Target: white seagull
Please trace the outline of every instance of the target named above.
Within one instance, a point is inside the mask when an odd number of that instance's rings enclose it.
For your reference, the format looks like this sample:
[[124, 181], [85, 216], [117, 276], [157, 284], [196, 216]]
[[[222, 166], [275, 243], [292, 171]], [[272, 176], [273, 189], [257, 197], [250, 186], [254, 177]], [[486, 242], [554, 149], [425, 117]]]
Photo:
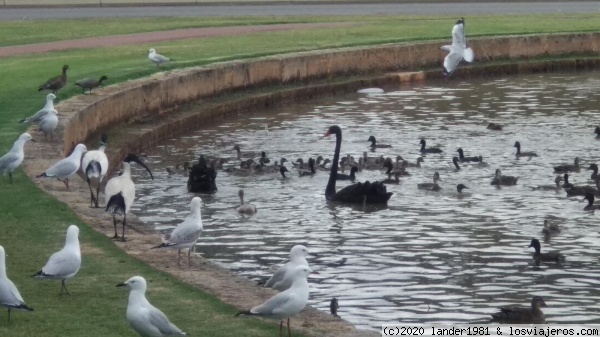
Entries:
[[58, 119], [57, 112], [54, 110], [49, 110], [44, 116], [39, 123], [39, 126], [38, 131], [42, 131], [44, 134], [47, 141], [48, 134], [50, 134], [50, 141], [54, 140], [53, 139], [53, 133], [57, 127], [58, 123]]
[[240, 199], [240, 206], [236, 208], [236, 211], [241, 214], [251, 215], [256, 213], [257, 209], [255, 205], [251, 204], [245, 204], [244, 201], [244, 192], [241, 188], [238, 192], [238, 195]]
[[449, 54], [445, 57], [443, 67], [443, 72], [445, 76], [450, 76], [457, 67], [462, 59], [468, 62], [473, 62], [474, 56], [473, 50], [467, 47], [464, 31], [464, 24], [465, 26], [464, 18], [461, 17], [454, 26], [452, 30], [452, 45], [445, 45], [440, 48], [443, 50], [449, 51]]
[[170, 322], [164, 313], [149, 303], [145, 296], [147, 285], [146, 280], [140, 276], [134, 276], [125, 282], [117, 285], [117, 287], [128, 287], [130, 290], [126, 315], [127, 320], [133, 329], [140, 335], [144, 337], [182, 336], [188, 335]]
[[46, 103], [44, 107], [33, 115], [27, 118], [20, 121], [20, 123], [29, 124], [38, 124], [46, 114], [50, 111], [56, 111], [54, 107], [54, 101], [56, 97], [53, 93], [49, 93], [46, 97]]
[[191, 265], [191, 252], [203, 230], [201, 215], [202, 200], [198, 197], [194, 197], [190, 204], [190, 215], [172, 231], [170, 235], [164, 236], [162, 244], [152, 248], [163, 248], [178, 249], [178, 266], [180, 263], [180, 255], [182, 249], [188, 248], [188, 264]]
[[[123, 163], [123, 173], [119, 176], [114, 177], [110, 179], [105, 187], [105, 191], [104, 195], [106, 204], [106, 212], [113, 215], [113, 221], [115, 232], [113, 239], [121, 239], [121, 241], [125, 241], [126, 215], [129, 211], [135, 198], [135, 185], [131, 178], [131, 169], [130, 162], [136, 162], [145, 168], [153, 180], [153, 176], [149, 168], [136, 156], [132, 154], [128, 154]], [[122, 222], [123, 228], [122, 232], [123, 234], [121, 238], [118, 236], [117, 231], [116, 217], [117, 213], [123, 215], [123, 220]]]
[[291, 336], [291, 332], [289, 322], [289, 317], [301, 312], [307, 304], [309, 296], [309, 287], [307, 278], [312, 271], [308, 266], [297, 266], [292, 272], [292, 276], [293, 282], [290, 288], [272, 297], [264, 303], [251, 309], [250, 311], [240, 312], [235, 315], [247, 315], [264, 316], [280, 320], [280, 337], [282, 336], [283, 326], [283, 320], [288, 318], [288, 335]]
[[36, 142], [32, 138], [29, 133], [23, 133], [14, 143], [10, 151], [0, 158], [0, 170], [5, 176], [8, 172], [10, 184], [13, 182], [12, 177], [12, 173], [16, 168], [20, 166], [23, 161], [24, 157], [24, 151], [23, 149], [26, 142], [30, 140]]
[[68, 190], [70, 190], [68, 182], [70, 177], [76, 174], [80, 167], [81, 157], [88, 150], [84, 144], [78, 144], [73, 151], [70, 156], [59, 161], [49, 168], [43, 173], [37, 176], [37, 178], [44, 177], [54, 177], [58, 180], [64, 183]]
[[292, 272], [299, 266], [309, 266], [306, 258], [309, 254], [308, 250], [305, 246], [301, 245], [295, 245], [290, 252], [290, 261], [284, 265], [280, 267], [266, 283], [264, 287], [272, 288], [279, 291], [284, 291], [291, 287], [293, 280], [292, 276]]
[[81, 264], [81, 255], [78, 235], [79, 233], [79, 228], [74, 225], [70, 225], [67, 230], [66, 239], [63, 249], [51, 255], [45, 266], [40, 271], [33, 275], [33, 277], [47, 279], [57, 279], [61, 280], [61, 290], [60, 295], [63, 295], [63, 288], [67, 295], [70, 295], [65, 284], [66, 280], [75, 276], [80, 268]]
[[161, 64], [163, 64], [168, 63], [172, 61], [171, 59], [164, 56], [156, 53], [155, 49], [149, 49], [148, 58], [151, 62], [155, 63], [158, 68], [159, 68]]
[[[105, 153], [106, 143], [108, 138], [106, 133], [102, 133], [100, 147], [96, 150], [92, 150], [85, 153], [82, 160], [82, 170], [86, 177], [91, 196], [90, 207], [98, 208], [99, 189], [103, 179], [108, 170], [109, 164], [108, 159]], [[92, 180], [96, 180], [96, 195], [94, 196], [91, 185]]]
[[4, 248], [0, 245], [0, 306], [8, 307], [8, 321], [10, 321], [10, 317], [11, 309], [34, 311], [31, 307], [28, 307], [25, 303], [18, 290], [11, 280], [7, 278], [6, 270], [5, 257], [5, 253]]

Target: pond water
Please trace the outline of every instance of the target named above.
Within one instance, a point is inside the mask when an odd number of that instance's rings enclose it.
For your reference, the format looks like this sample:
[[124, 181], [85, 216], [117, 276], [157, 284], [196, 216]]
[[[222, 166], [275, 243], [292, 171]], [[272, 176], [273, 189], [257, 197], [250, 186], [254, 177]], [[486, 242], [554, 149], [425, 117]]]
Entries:
[[[369, 152], [369, 156], [401, 156], [414, 163], [419, 155], [419, 139], [426, 138], [429, 146], [440, 146], [444, 153], [426, 155], [422, 167], [409, 169], [410, 176], [402, 177], [400, 185], [388, 185], [388, 191], [395, 192], [385, 209], [329, 205], [323, 193], [329, 176], [324, 170], [311, 177], [299, 177], [289, 162], [290, 178], [284, 180], [277, 174], [244, 176], [220, 171], [217, 178], [218, 192], [213, 195], [202, 195], [204, 231], [196, 249], [201, 255], [242, 275], [257, 280], [271, 275], [273, 267], [286, 261], [292, 245], [303, 244], [316, 254], [308, 262], [319, 273], [311, 276], [310, 304], [327, 312], [331, 297], [339, 298], [341, 316], [359, 327], [379, 330], [382, 323], [466, 323], [486, 321], [501, 306], [511, 304], [529, 305], [532, 296], [541, 295], [549, 306], [543, 309], [549, 323], [600, 323], [600, 284], [598, 215], [584, 211], [582, 197], [567, 198], [565, 192], [531, 190], [531, 186], [554, 184], [553, 166], [582, 158], [582, 171], [571, 175], [571, 183], [592, 185], [588, 164], [600, 161], [593, 132], [597, 121], [600, 93], [599, 73], [561, 73], [488, 79], [453, 80], [386, 89], [383, 94], [352, 94], [287, 105], [248, 113], [215, 125], [208, 125], [178, 139], [172, 139], [147, 152], [149, 166], [157, 173], [154, 181], [135, 167], [138, 197], [132, 211], [159, 230], [173, 229], [187, 214], [192, 196], [186, 189], [187, 178], [183, 173], [168, 175], [165, 168], [186, 161], [196, 161], [199, 155], [228, 158], [227, 166], [239, 166], [233, 145], [249, 151], [265, 151], [270, 159], [332, 158], [336, 137], [322, 138], [330, 125], [341, 125], [343, 132], [342, 156], [351, 153], [356, 159], [369, 149], [367, 139], [370, 135], [394, 147]], [[534, 265], [530, 240], [539, 237], [543, 251], [558, 250], [567, 257], [566, 263]], [[482, 155], [488, 167], [467, 163], [457, 172], [451, 162], [458, 146], [463, 148], [467, 156]], [[259, 208], [254, 217], [242, 217], [233, 210], [239, 203], [237, 189], [244, 188], [246, 200]], [[489, 185], [498, 167], [505, 174], [519, 177], [518, 185], [499, 188]], [[561, 224], [563, 232], [545, 241], [541, 231], [544, 219], [553, 219]], [[417, 183], [430, 182], [434, 171], [441, 173], [441, 192], [417, 190]], [[537, 151], [538, 157], [516, 159], [514, 141], [520, 141], [523, 151]], [[358, 181], [387, 178], [381, 171], [359, 171]], [[486, 129], [489, 121], [506, 125], [501, 132]], [[460, 182], [471, 188], [459, 196], [455, 187]], [[348, 182], [338, 182], [338, 190]]]

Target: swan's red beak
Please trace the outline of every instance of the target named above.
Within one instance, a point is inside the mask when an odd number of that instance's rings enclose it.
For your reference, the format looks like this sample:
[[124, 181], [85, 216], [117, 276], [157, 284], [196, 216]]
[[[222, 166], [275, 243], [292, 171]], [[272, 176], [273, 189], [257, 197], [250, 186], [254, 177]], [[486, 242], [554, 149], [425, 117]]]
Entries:
[[327, 137], [330, 136], [330, 132], [329, 131], [325, 133], [323, 137]]

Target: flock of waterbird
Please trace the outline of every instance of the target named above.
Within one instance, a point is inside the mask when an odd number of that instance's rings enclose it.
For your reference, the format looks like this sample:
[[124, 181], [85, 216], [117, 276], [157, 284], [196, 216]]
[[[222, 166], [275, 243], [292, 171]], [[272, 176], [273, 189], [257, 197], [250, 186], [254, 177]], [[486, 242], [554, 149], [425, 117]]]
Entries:
[[[342, 136], [341, 128], [334, 125], [327, 130], [325, 136], [336, 135], [336, 143], [333, 160], [309, 158], [308, 169], [304, 168], [302, 159], [297, 161], [300, 176], [313, 175], [317, 170], [330, 171], [330, 176], [324, 194], [328, 201], [358, 204], [386, 204], [393, 193], [386, 190], [386, 184], [398, 184], [400, 176], [408, 174], [406, 167], [419, 167], [423, 160], [422, 156], [414, 163], [405, 162], [399, 155], [394, 162], [391, 158], [369, 158], [366, 153], [356, 162], [350, 155], [340, 159]], [[309, 249], [297, 244], [290, 250], [290, 261], [278, 269], [264, 285], [280, 292], [262, 304], [236, 314], [271, 317], [280, 320], [280, 337], [283, 332], [283, 321], [287, 319], [288, 336], [291, 336], [289, 318], [303, 310], [307, 304], [309, 295], [308, 275], [312, 272], [306, 259], [309, 255]], [[109, 162], [105, 152], [108, 136], [103, 133], [99, 149], [88, 151], [84, 144], [77, 144], [67, 157], [55, 163], [37, 177], [52, 177], [62, 181], [69, 191], [69, 181], [81, 170], [90, 190], [90, 207], [99, 208], [100, 189], [109, 171]], [[120, 285], [130, 289], [126, 318], [134, 330], [142, 336], [174, 336], [187, 334], [168, 320], [164, 313], [150, 304], [146, 298], [147, 283], [142, 276], [134, 276]], [[105, 183], [104, 194], [105, 210], [113, 217], [114, 239], [125, 241], [126, 217], [135, 199], [135, 185], [131, 176], [131, 163], [135, 162], [145, 168], [153, 179], [152, 171], [135, 155], [129, 154], [123, 161], [122, 173], [111, 178]], [[68, 228], [64, 248], [50, 256], [45, 266], [33, 277], [61, 280], [61, 294], [69, 294], [65, 282], [77, 274], [82, 265], [77, 226], [71, 224]], [[188, 264], [191, 264], [191, 253], [203, 230], [201, 214], [202, 198], [195, 197], [190, 201], [190, 215], [155, 247], [178, 250], [177, 264], [180, 264], [181, 251], [188, 248]], [[42, 109], [20, 122], [37, 125], [48, 141], [53, 141], [53, 134], [58, 124], [58, 113], [54, 107], [57, 92], [67, 84], [67, 71], [69, 67], [65, 65], [60, 76], [52, 78], [40, 86], [39, 90], [51, 90]], [[441, 48], [450, 53], [444, 58], [443, 73], [449, 77], [462, 60], [473, 62], [473, 50], [467, 47], [464, 31], [464, 19], [460, 18], [452, 29], [452, 44]], [[531, 302], [531, 307], [503, 307], [499, 313], [492, 315], [492, 321], [503, 323], [545, 323], [545, 317], [540, 308], [546, 306], [543, 298], [535, 296]], [[25, 302], [15, 285], [7, 278], [4, 247], [0, 246], [0, 305], [8, 308], [8, 320], [13, 309], [34, 311]], [[593, 204], [595, 196], [599, 196], [598, 188], [574, 186], [568, 182], [568, 172], [579, 172], [579, 157], [573, 164], [554, 167], [563, 177], [557, 177], [554, 185], [538, 187], [545, 189], [565, 189], [569, 195], [585, 195], [589, 202], [586, 211], [600, 208]], [[9, 176], [9, 181], [13, 184], [13, 172], [24, 160], [24, 146], [29, 141], [35, 141], [29, 133], [23, 133], [15, 142], [10, 151], [0, 159], [0, 171]], [[356, 173], [364, 169], [387, 169], [388, 179], [372, 182], [357, 182], [336, 191], [336, 180], [356, 180]], [[556, 252], [542, 253], [539, 240], [532, 239], [530, 246], [535, 249], [534, 258], [535, 262], [548, 261], [561, 262], [565, 257]], [[261, 170], [268, 161], [264, 152], [260, 153], [259, 165], [242, 161], [239, 147], [235, 147], [242, 172]], [[457, 170], [463, 162], [485, 165], [482, 156], [466, 157], [461, 147], [452, 162]], [[107, 76], [97, 79], [86, 78], [76, 82], [85, 94], [102, 85]], [[244, 203], [244, 191], [239, 189], [240, 206], [235, 209], [239, 214], [252, 215], [258, 211], [255, 205]], [[518, 178], [504, 175], [498, 169], [491, 185], [516, 185]], [[158, 67], [172, 60], [149, 49], [147, 58]], [[432, 183], [419, 184], [417, 188], [434, 192], [440, 190], [439, 173], [435, 172]], [[420, 151], [422, 155], [443, 153], [442, 149], [426, 146], [426, 141], [422, 138]], [[284, 164], [287, 160], [283, 159], [274, 163], [274, 169], [284, 177], [288, 171]], [[515, 142], [516, 157], [534, 157], [534, 152], [521, 152], [521, 143]], [[560, 231], [556, 224], [545, 222], [544, 233], [550, 235]], [[391, 145], [378, 143], [372, 135], [368, 140], [371, 149], [391, 147]], [[338, 301], [334, 298], [331, 302], [331, 313], [337, 315]], [[119, 237], [117, 229], [117, 216], [122, 216], [122, 231]], [[490, 123], [487, 129], [501, 131], [502, 125]], [[340, 168], [350, 167], [350, 176], [337, 172]], [[467, 186], [459, 184], [456, 189], [460, 194]], [[598, 178], [597, 167], [589, 166]], [[600, 178], [594, 180], [600, 188]], [[188, 167], [184, 165], [184, 170], [187, 174]], [[596, 131], [600, 138], [600, 127]], [[331, 168], [325, 167], [331, 161]]]

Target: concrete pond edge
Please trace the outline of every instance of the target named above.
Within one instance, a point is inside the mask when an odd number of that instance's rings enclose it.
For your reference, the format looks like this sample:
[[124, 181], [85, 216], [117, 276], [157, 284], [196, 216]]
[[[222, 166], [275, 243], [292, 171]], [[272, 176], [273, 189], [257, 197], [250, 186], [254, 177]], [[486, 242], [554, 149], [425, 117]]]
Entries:
[[[92, 95], [79, 95], [62, 102], [55, 108], [62, 114], [54, 139], [63, 139], [62, 143], [41, 141], [43, 135], [30, 131], [40, 142], [28, 144], [23, 168], [27, 175], [41, 189], [69, 206], [81, 220], [97, 231], [111, 237], [113, 230], [112, 219], [102, 209], [89, 208], [89, 189], [83, 179], [72, 179], [70, 191], [66, 191], [63, 183], [49, 179], [45, 180], [35, 179], [41, 168], [48, 167], [68, 153], [77, 143], [86, 143], [89, 149], [95, 149], [101, 132], [108, 131], [110, 136], [107, 151], [112, 172], [118, 169], [123, 158], [128, 152], [139, 153], [161, 142], [207, 123], [216, 123], [231, 116], [270, 105], [354, 91], [362, 87], [400, 85], [441, 78], [441, 64], [445, 54], [439, 47], [448, 41], [435, 41], [334, 49], [273, 56], [156, 73], [150, 77], [110, 86], [97, 91]], [[508, 74], [570, 70], [600, 69], [600, 33], [509, 36], [473, 39], [468, 42], [476, 54], [474, 65], [461, 67], [452, 77], [496, 76]], [[160, 235], [150, 226], [129, 213], [127, 230], [128, 242], [114, 242], [120, 249], [157, 269], [168, 273], [241, 309], [247, 309], [273, 295], [273, 290], [263, 288], [199, 256], [194, 257], [193, 266], [176, 266], [176, 253], [149, 249], [160, 242]], [[348, 322], [313, 308], [308, 308], [292, 320], [293, 329], [299, 329], [310, 336], [379, 336], [378, 332], [357, 329]]]

